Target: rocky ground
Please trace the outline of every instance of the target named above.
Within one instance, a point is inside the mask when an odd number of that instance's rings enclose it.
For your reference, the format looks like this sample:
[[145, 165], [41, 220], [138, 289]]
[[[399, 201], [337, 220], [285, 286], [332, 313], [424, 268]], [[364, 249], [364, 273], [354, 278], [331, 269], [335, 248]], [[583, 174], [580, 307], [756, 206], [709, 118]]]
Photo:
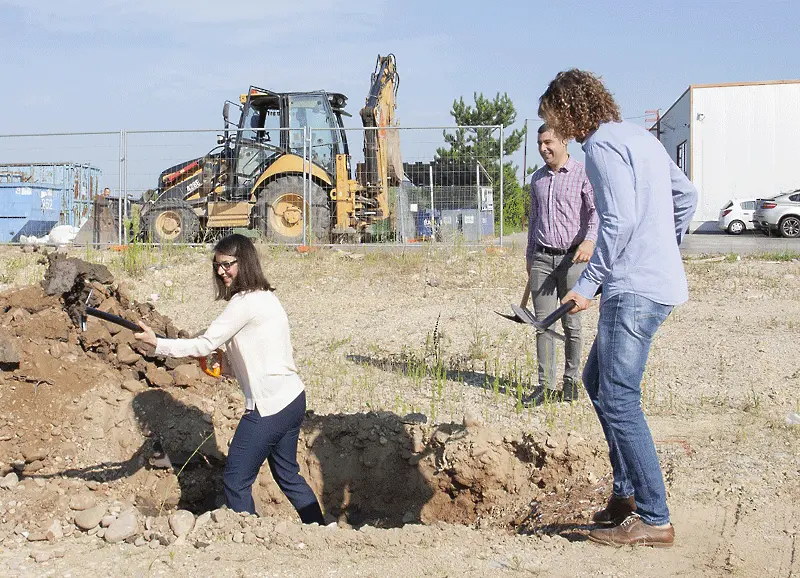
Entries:
[[[608, 464], [601, 433], [588, 400], [526, 408], [519, 401], [537, 371], [532, 332], [500, 318], [521, 295], [523, 255], [518, 248], [475, 250], [459, 247], [369, 253], [329, 250], [300, 252], [263, 248], [264, 266], [290, 316], [297, 362], [308, 389], [309, 411], [298, 450], [302, 471], [322, 500], [331, 527], [301, 526], [264, 467], [255, 487], [260, 517], [241, 516], [220, 507], [221, 471], [243, 402], [236, 383], [203, 375], [194, 360], [160, 359], [133, 340], [130, 330], [81, 314], [85, 305], [146, 323], [170, 337], [200, 332], [224, 305], [212, 300], [208, 251], [187, 248], [133, 249], [123, 252], [72, 251], [64, 254], [5, 247], [0, 254], [0, 566], [8, 576], [64, 576], [87, 571], [105, 575], [379, 575], [484, 576], [491, 572], [527, 575], [756, 575], [797, 576], [800, 566], [795, 550], [800, 489], [799, 426], [786, 425], [786, 417], [800, 409], [797, 345], [800, 334], [800, 262], [785, 255], [700, 257], [686, 259], [693, 300], [676, 310], [658, 334], [645, 375], [643, 400], [666, 476], [677, 540], [672, 550], [612, 549], [585, 541], [591, 515], [608, 496]], [[597, 309], [584, 317], [589, 351]]]

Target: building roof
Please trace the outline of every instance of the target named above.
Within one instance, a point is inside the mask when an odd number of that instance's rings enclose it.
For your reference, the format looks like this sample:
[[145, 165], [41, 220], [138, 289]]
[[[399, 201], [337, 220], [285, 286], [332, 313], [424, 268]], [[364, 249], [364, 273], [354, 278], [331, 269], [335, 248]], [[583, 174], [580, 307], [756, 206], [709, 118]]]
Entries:
[[[700, 88], [717, 88], [738, 87], [749, 86], [768, 85], [791, 84], [800, 84], [800, 79], [789, 79], [785, 80], [754, 81], [746, 82], [715, 83], [699, 84], [691, 84], [666, 110], [659, 118], [665, 117], [670, 111], [686, 94], [692, 90]], [[657, 123], [653, 123], [648, 130], [654, 130]]]

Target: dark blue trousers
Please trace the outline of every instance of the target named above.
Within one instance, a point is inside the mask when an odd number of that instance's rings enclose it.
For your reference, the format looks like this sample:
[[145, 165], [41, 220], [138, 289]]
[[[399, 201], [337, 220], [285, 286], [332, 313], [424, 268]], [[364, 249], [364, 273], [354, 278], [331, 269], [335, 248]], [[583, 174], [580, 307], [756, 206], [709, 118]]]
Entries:
[[305, 392], [303, 392], [285, 408], [276, 414], [262, 417], [257, 409], [245, 411], [239, 423], [229, 448], [223, 481], [227, 505], [234, 511], [256, 513], [251, 490], [262, 464], [267, 460], [275, 481], [297, 511], [304, 523], [318, 523], [324, 526], [324, 520], [318, 500], [312, 490], [299, 472], [299, 465], [296, 458], [300, 427], [305, 416], [306, 404]]

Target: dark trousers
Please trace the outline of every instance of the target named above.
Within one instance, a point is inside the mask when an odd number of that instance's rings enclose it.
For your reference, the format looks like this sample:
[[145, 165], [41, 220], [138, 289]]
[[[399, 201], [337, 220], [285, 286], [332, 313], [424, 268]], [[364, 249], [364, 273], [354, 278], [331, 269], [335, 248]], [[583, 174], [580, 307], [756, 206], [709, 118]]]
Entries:
[[229, 449], [223, 480], [227, 505], [234, 511], [256, 513], [251, 490], [262, 464], [267, 460], [275, 481], [297, 511], [303, 522], [325, 524], [319, 503], [314, 493], [300, 473], [296, 456], [300, 427], [305, 416], [306, 404], [305, 392], [303, 392], [285, 408], [276, 414], [262, 417], [257, 409], [245, 411], [238, 425]]

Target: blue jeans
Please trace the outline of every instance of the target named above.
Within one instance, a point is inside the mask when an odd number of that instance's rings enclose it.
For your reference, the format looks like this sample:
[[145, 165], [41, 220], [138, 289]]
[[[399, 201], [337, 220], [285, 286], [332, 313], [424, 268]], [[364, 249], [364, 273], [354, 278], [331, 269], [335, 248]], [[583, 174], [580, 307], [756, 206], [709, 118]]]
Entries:
[[664, 481], [654, 443], [641, 406], [641, 383], [652, 340], [657, 330], [672, 310], [672, 306], [660, 304], [631, 293], [622, 293], [609, 298], [601, 305], [597, 334], [584, 368], [583, 381], [597, 414], [607, 440], [614, 481], [613, 494], [619, 497], [634, 496], [638, 513], [645, 523], [653, 525], [667, 524], [669, 519]]
[[252, 486], [264, 461], [268, 461], [273, 477], [280, 488], [298, 512], [303, 523], [325, 523], [318, 500], [310, 487], [300, 474], [296, 456], [300, 427], [305, 416], [306, 402], [304, 391], [285, 408], [276, 414], [262, 417], [257, 409], [245, 411], [238, 425], [229, 449], [223, 480], [225, 496], [228, 507], [237, 512], [256, 513], [252, 492]]

